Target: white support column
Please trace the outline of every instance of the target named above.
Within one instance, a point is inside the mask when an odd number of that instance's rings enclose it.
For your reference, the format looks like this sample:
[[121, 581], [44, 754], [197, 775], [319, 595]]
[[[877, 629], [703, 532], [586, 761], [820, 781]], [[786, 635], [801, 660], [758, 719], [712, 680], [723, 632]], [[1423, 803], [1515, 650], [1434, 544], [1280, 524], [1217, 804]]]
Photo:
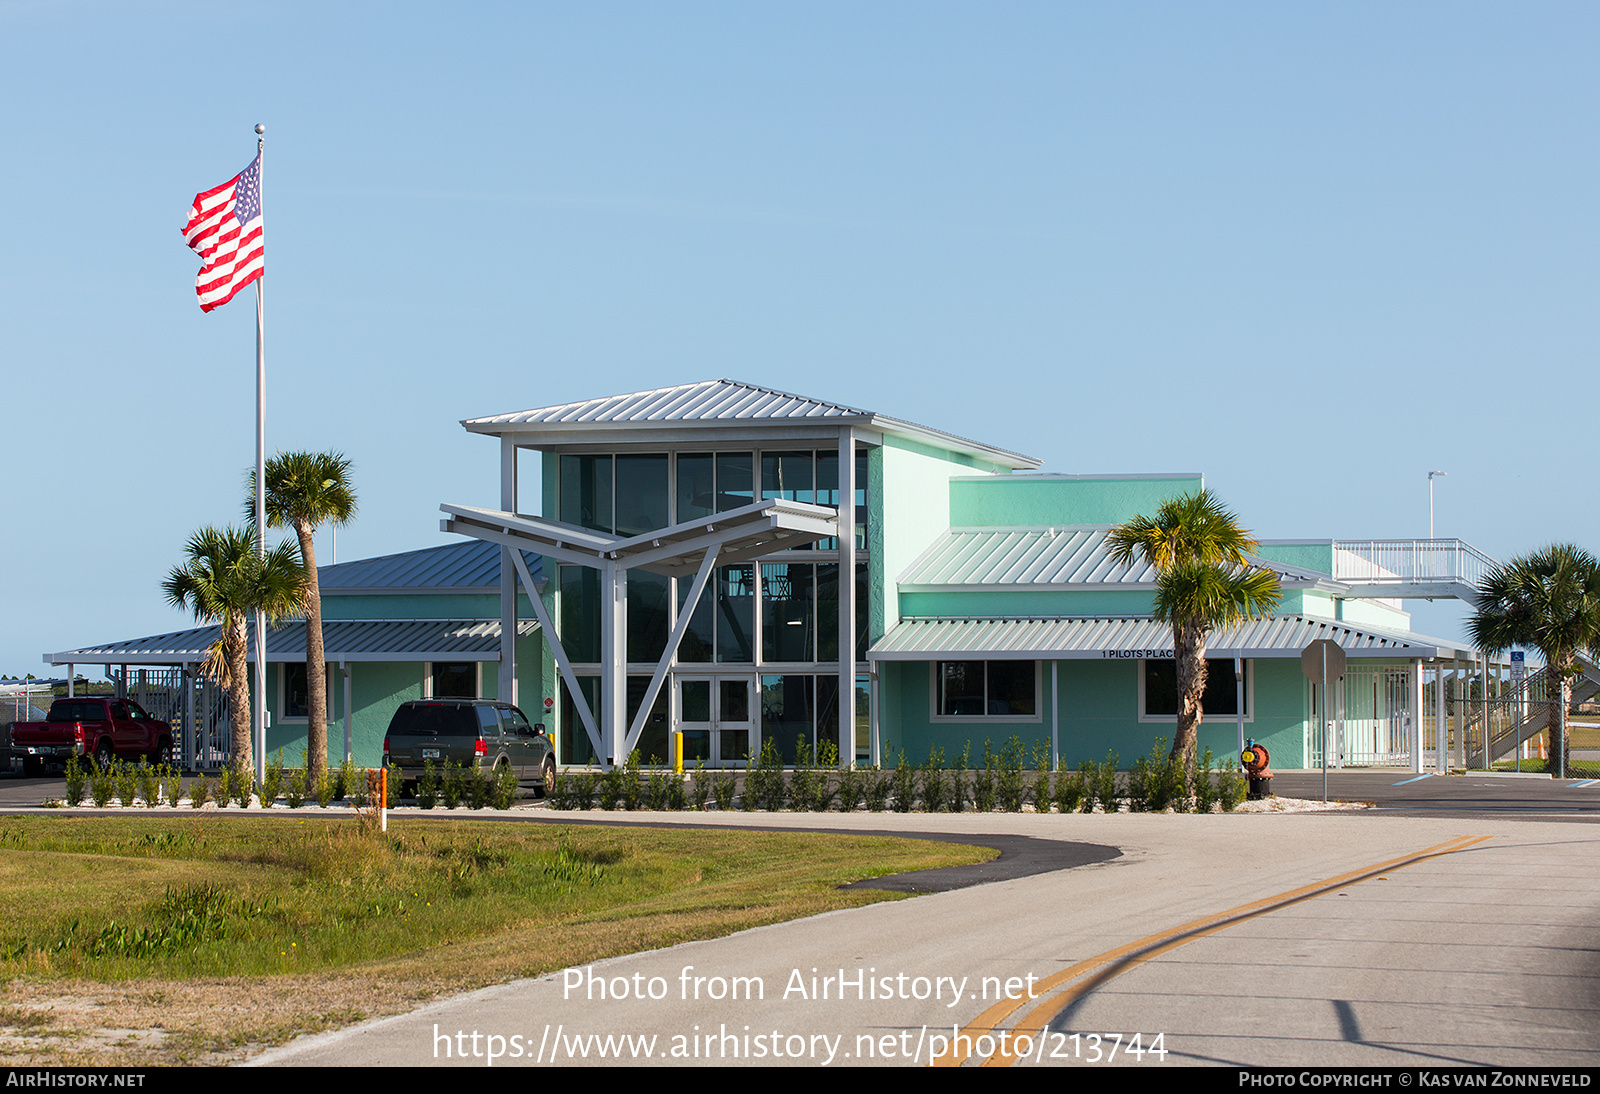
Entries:
[[1419, 657], [1411, 660], [1410, 705], [1412, 714], [1411, 741], [1412, 772], [1420, 774], [1423, 770], [1423, 723], [1425, 711], [1422, 681], [1422, 662]]
[[841, 766], [854, 766], [855, 758], [854, 724], [855, 712], [855, 549], [854, 534], [855, 512], [855, 447], [851, 427], [841, 428], [839, 442], [839, 515], [838, 519], [839, 567], [839, 682], [838, 693], [839, 715], [839, 749]]
[[1060, 770], [1060, 742], [1059, 737], [1060, 707], [1058, 661], [1054, 659], [1051, 663], [1051, 764], [1052, 770]]
[[[513, 548], [502, 546], [501, 551], [501, 644], [496, 697], [505, 702], [517, 703], [516, 677], [517, 577], [513, 559]], [[517, 449], [513, 438], [502, 435], [501, 440], [501, 485], [500, 506], [503, 511], [514, 513], [517, 507]], [[538, 595], [530, 586], [529, 597]]]
[[75, 671], [75, 665], [72, 663], [68, 663], [67, 684], [67, 697], [74, 697]]
[[601, 734], [606, 751], [600, 758], [606, 768], [626, 761], [626, 615], [626, 569], [607, 559], [601, 566], [601, 688], [600, 709]]
[[352, 749], [352, 670], [346, 661], [340, 661], [339, 666], [343, 683], [343, 711], [344, 751], [345, 761], [353, 760]]
[[196, 736], [194, 722], [195, 715], [194, 698], [195, 679], [194, 666], [190, 663], [186, 663], [181, 666], [181, 677], [184, 694], [184, 731], [182, 737], [179, 764], [180, 769], [186, 766], [193, 769], [199, 766], [196, 754]]
[[1435, 772], [1444, 775], [1448, 770], [1447, 741], [1447, 708], [1445, 695], [1446, 675], [1443, 659], [1435, 659], [1436, 677], [1436, 694], [1435, 709], [1436, 713]]

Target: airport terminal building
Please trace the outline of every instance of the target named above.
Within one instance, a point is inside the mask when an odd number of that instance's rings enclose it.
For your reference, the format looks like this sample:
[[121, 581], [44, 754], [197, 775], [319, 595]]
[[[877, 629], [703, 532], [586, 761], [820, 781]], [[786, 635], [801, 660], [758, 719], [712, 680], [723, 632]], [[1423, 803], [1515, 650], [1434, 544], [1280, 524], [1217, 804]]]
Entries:
[[[342, 723], [357, 763], [374, 763], [388, 715], [403, 699], [471, 692], [510, 700], [552, 728], [564, 766], [667, 758], [670, 732], [681, 732], [686, 764], [741, 766], [769, 740], [788, 761], [832, 747], [856, 763], [921, 762], [939, 748], [947, 759], [1016, 737], [1071, 766], [1115, 752], [1125, 765], [1173, 732], [1176, 712], [1171, 628], [1150, 618], [1156, 575], [1146, 564], [1116, 565], [1104, 547], [1108, 528], [1203, 486], [1200, 474], [1060, 475], [1021, 454], [881, 414], [725, 379], [466, 420], [465, 429], [499, 440], [499, 509], [444, 503], [442, 526], [461, 543], [322, 568], [334, 743]], [[1210, 634], [1211, 673], [1200, 745], [1230, 755], [1242, 734], [1267, 744], [1277, 769], [1321, 766], [1323, 695], [1301, 672], [1301, 651], [1320, 638], [1334, 640], [1349, 657], [1345, 678], [1332, 689], [1332, 763], [1431, 766], [1441, 758], [1423, 752], [1423, 723], [1447, 692], [1438, 682], [1484, 668], [1469, 647], [1412, 633], [1403, 598], [1468, 596], [1491, 560], [1457, 540], [1263, 541], [1257, 561], [1277, 572], [1285, 596], [1273, 617]], [[192, 674], [214, 634], [202, 629], [55, 653], [47, 662], [119, 665], [132, 694], [138, 666]], [[300, 623], [269, 637], [270, 752], [304, 741]]]

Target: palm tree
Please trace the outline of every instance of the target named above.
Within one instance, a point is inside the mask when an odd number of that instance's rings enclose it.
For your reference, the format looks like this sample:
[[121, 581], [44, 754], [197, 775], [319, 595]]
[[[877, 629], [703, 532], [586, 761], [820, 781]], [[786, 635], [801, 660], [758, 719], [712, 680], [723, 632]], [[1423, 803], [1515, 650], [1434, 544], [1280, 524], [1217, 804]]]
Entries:
[[258, 611], [274, 621], [300, 608], [304, 578], [297, 549], [287, 540], [268, 551], [264, 558], [258, 554], [256, 537], [246, 527], [206, 528], [194, 534], [186, 546], [186, 563], [172, 570], [161, 586], [172, 605], [193, 611], [198, 621], [221, 624], [221, 636], [209, 652], [207, 667], [227, 691], [235, 762], [247, 762], [251, 756], [249, 690], [246, 667], [248, 619]]
[[1206, 643], [1209, 630], [1268, 615], [1280, 604], [1281, 590], [1276, 574], [1253, 565], [1249, 557], [1260, 545], [1211, 491], [1204, 490], [1162, 502], [1153, 517], [1137, 516], [1111, 529], [1106, 542], [1112, 559], [1128, 566], [1140, 555], [1158, 571], [1153, 616], [1172, 625], [1179, 705], [1171, 755], [1182, 756], [1186, 769], [1193, 772], [1207, 676]]
[[1565, 778], [1568, 747], [1567, 715], [1572, 681], [1579, 671], [1577, 652], [1600, 653], [1600, 563], [1588, 552], [1572, 544], [1554, 544], [1494, 568], [1479, 586], [1479, 602], [1468, 625], [1474, 644], [1487, 653], [1500, 653], [1517, 644], [1539, 649], [1559, 689], [1557, 719], [1559, 745], [1558, 774]]
[[[325, 769], [327, 760], [327, 688], [319, 585], [313, 539], [314, 530], [325, 524], [343, 525], [355, 515], [357, 501], [349, 483], [350, 461], [339, 453], [279, 452], [265, 467], [266, 488], [265, 513], [269, 527], [292, 527], [298, 539], [305, 578], [308, 779], [314, 783]], [[253, 522], [255, 507], [254, 472], [250, 473], [246, 503], [247, 519]]]

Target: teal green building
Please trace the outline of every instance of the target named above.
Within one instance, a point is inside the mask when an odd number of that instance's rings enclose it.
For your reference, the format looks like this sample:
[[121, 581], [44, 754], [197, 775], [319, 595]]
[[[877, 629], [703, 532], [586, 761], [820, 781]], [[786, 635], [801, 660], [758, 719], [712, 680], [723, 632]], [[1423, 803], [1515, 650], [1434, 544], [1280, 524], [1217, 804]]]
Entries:
[[[443, 530], [464, 537], [456, 544], [321, 568], [332, 751], [376, 764], [390, 714], [405, 699], [450, 695], [498, 696], [550, 727], [563, 765], [608, 765], [637, 750], [644, 760], [665, 760], [678, 736], [686, 764], [741, 766], [769, 740], [790, 763], [805, 753], [868, 765], [999, 748], [1012, 736], [1070, 766], [1114, 752], [1126, 764], [1175, 730], [1171, 630], [1150, 618], [1156, 575], [1145, 563], [1116, 564], [1104, 546], [1109, 527], [1204, 486], [1200, 474], [1063, 475], [1041, 472], [1038, 460], [986, 443], [861, 409], [730, 380], [717, 380], [466, 420], [464, 428], [498, 443], [499, 508], [443, 504]], [[1461, 644], [1412, 633], [1405, 598], [1468, 597], [1492, 561], [1459, 540], [1279, 540], [1263, 542], [1255, 562], [1277, 573], [1285, 596], [1274, 617], [1211, 633], [1203, 747], [1231, 755], [1245, 736], [1268, 745], [1277, 770], [1321, 766], [1326, 725], [1330, 764], [1445, 765], [1444, 756], [1424, 751], [1424, 721], [1478, 654]], [[103, 663], [127, 693], [183, 725], [190, 762], [214, 762], [226, 747], [223, 703], [197, 673], [216, 628], [47, 653], [51, 664]], [[306, 738], [303, 623], [289, 622], [268, 634], [268, 750], [296, 758]], [[1322, 638], [1338, 644], [1349, 664], [1326, 700], [1301, 669], [1302, 652]]]

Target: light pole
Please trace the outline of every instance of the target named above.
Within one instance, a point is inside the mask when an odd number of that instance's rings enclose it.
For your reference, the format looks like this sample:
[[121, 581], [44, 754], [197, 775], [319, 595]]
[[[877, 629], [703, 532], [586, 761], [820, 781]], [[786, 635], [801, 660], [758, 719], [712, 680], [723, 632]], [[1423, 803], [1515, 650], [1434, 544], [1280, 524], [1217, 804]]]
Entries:
[[1428, 471], [1429, 505], [1429, 540], [1434, 539], [1434, 486], [1433, 481], [1435, 477], [1446, 477], [1447, 472], [1439, 470]]

